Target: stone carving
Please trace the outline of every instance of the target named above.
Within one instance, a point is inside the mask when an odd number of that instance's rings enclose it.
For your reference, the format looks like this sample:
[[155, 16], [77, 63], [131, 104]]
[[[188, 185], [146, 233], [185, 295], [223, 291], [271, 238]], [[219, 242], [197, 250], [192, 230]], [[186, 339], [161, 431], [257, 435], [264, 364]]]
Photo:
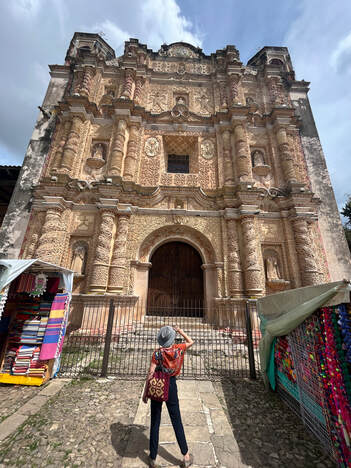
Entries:
[[157, 156], [155, 155], [159, 154], [160, 148], [160, 143], [158, 139], [154, 137], [149, 137], [145, 142], [144, 150], [147, 156], [152, 157]]
[[191, 48], [181, 45], [175, 45], [171, 46], [166, 50], [162, 48], [158, 51], [159, 55], [164, 56], [175, 57], [194, 58], [198, 57], [198, 53], [197, 55]]
[[91, 155], [87, 160], [87, 162], [88, 166], [94, 169], [98, 169], [100, 168], [105, 164], [106, 160], [106, 148], [105, 144], [101, 143], [97, 143], [95, 144], [94, 144], [91, 151]]
[[79, 94], [83, 96], [85, 96], [89, 98], [89, 93], [90, 95], [92, 81], [96, 71], [95, 67], [87, 66], [84, 69], [83, 77], [79, 90]]
[[229, 130], [225, 130], [222, 135], [223, 146], [224, 176], [224, 185], [233, 185], [234, 181], [233, 168], [231, 148], [231, 133]]
[[231, 95], [231, 102], [233, 106], [233, 104], [237, 104], [239, 103], [238, 99], [239, 91], [239, 84], [241, 77], [239, 74], [232, 74], [234, 75], [230, 75], [230, 79], [229, 79]]
[[268, 86], [270, 93], [271, 99], [273, 104], [277, 106], [282, 106], [287, 107], [289, 104], [288, 98], [286, 94], [280, 77], [278, 76], [273, 76], [268, 78]]
[[77, 273], [79, 275], [83, 275], [85, 274], [87, 255], [87, 246], [85, 243], [81, 242], [76, 242], [73, 247], [73, 251], [71, 264], [70, 269]]
[[83, 213], [77, 215], [76, 222], [76, 226], [75, 231], [79, 231], [83, 233], [85, 233], [92, 230], [92, 229], [94, 222], [94, 215], [87, 215]]
[[203, 158], [208, 159], [212, 159], [214, 156], [215, 150], [213, 141], [209, 139], [206, 139], [201, 142], [201, 149], [200, 153]]
[[101, 219], [100, 230], [97, 241], [93, 266], [90, 288], [91, 292], [103, 292], [106, 290], [108, 279], [109, 265], [112, 236], [115, 214], [109, 210], [102, 210], [101, 215]]
[[264, 165], [265, 163], [263, 152], [259, 150], [254, 150], [252, 154], [252, 163], [254, 167], [257, 166]]
[[158, 113], [160, 113], [166, 110], [167, 106], [167, 95], [166, 93], [162, 93], [159, 91], [154, 91], [154, 92], [150, 94], [150, 102], [151, 112]]
[[176, 104], [173, 108], [171, 112], [171, 117], [172, 115], [173, 119], [183, 121], [188, 119], [189, 115], [189, 111], [186, 105], [185, 100], [182, 96], [180, 96], [176, 98]]
[[127, 250], [127, 241], [129, 226], [129, 216], [120, 215], [118, 216], [116, 237], [114, 245], [111, 263], [109, 280], [108, 289], [110, 293], [122, 293], [126, 274]]
[[282, 279], [282, 278], [277, 257], [273, 255], [269, 256], [265, 259], [265, 271], [267, 280], [277, 280]]
[[209, 96], [205, 93], [200, 93], [195, 96], [195, 111], [201, 114], [206, 115], [210, 114], [212, 112], [210, 100]]
[[184, 75], [186, 72], [186, 68], [184, 63], [182, 62], [178, 64], [177, 74], [182, 75]]
[[124, 166], [124, 170], [123, 177], [127, 180], [133, 180], [136, 168], [138, 144], [139, 132], [139, 125], [131, 124], [129, 131], [129, 138], [127, 146], [127, 151]]
[[122, 94], [121, 95], [121, 99], [132, 99], [132, 95], [134, 82], [134, 70], [130, 69], [126, 69], [125, 72], [125, 77]]
[[109, 173], [112, 175], [120, 175], [121, 173], [122, 164], [124, 152], [125, 135], [127, 126], [127, 122], [123, 119], [119, 119], [115, 127], [113, 137], [113, 141], [111, 146], [110, 163]]
[[296, 182], [296, 176], [294, 166], [293, 156], [290, 150], [286, 130], [283, 126], [277, 129], [277, 139], [278, 147], [282, 164], [283, 172], [287, 183], [292, 182]]
[[304, 218], [298, 218], [293, 221], [293, 229], [298, 260], [300, 268], [302, 283], [303, 286], [318, 284], [319, 280], [319, 273], [316, 260], [314, 254], [314, 249], [307, 222]]
[[237, 230], [237, 221], [234, 219], [227, 219], [227, 243], [228, 255], [227, 259], [228, 263], [228, 287], [230, 296], [234, 297], [240, 294], [242, 289], [242, 274], [240, 262], [238, 237]]
[[225, 82], [220, 82], [218, 85], [219, 92], [220, 98], [220, 107], [224, 109], [226, 109], [228, 105], [227, 98], [227, 88]]
[[[182, 62], [184, 66], [185, 72], [191, 74], [199, 74], [203, 75], [211, 73], [212, 69], [210, 64], [198, 63], [184, 63]], [[155, 61], [152, 65], [154, 71], [156, 72], [173, 73], [177, 72], [179, 68], [179, 64], [175, 63], [172, 63], [164, 61], [160, 62], [161, 61]]]
[[65, 170], [68, 172], [72, 171], [73, 167], [74, 161], [76, 157], [80, 140], [80, 136], [82, 125], [82, 121], [80, 117], [74, 116], [72, 120], [67, 140], [64, 147], [63, 152], [61, 163], [61, 169]]
[[145, 81], [146, 80], [142, 77], [137, 77], [135, 87], [134, 96], [134, 100], [136, 103], [137, 104], [141, 105], [141, 101], [142, 91]]
[[61, 134], [54, 155], [51, 167], [51, 173], [55, 173], [61, 166], [63, 152], [72, 123], [70, 120], [66, 120], [60, 125], [62, 125]]
[[48, 208], [46, 213], [45, 220], [40, 237], [36, 254], [42, 260], [51, 263], [59, 265], [61, 260], [63, 245], [63, 241], [62, 234], [65, 229], [61, 219], [63, 211], [61, 207]]
[[240, 181], [245, 181], [252, 180], [252, 172], [251, 161], [245, 128], [242, 124], [240, 124], [235, 126], [234, 133], [235, 137], [237, 169], [237, 174]]
[[243, 235], [244, 254], [243, 257], [244, 265], [245, 285], [246, 293], [254, 295], [263, 291], [261, 269], [259, 262], [259, 256], [257, 244], [254, 217], [248, 216], [241, 219], [241, 223]]

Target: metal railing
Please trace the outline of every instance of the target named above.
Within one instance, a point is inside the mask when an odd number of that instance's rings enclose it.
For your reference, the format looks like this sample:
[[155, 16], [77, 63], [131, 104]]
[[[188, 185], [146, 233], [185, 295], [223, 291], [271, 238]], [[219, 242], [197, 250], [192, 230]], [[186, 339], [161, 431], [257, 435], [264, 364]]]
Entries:
[[[180, 307], [168, 305], [146, 306], [137, 302], [100, 299], [89, 299], [80, 304], [73, 304], [72, 311], [61, 357], [60, 376], [72, 376], [85, 375], [104, 376], [111, 375], [125, 378], [144, 377], [148, 369], [152, 353], [158, 346], [156, 337], [158, 329], [165, 325], [179, 325], [195, 342], [186, 354], [181, 374], [182, 378], [215, 378], [227, 374], [234, 376], [255, 378], [259, 367], [258, 344], [260, 337], [255, 303], [251, 301], [232, 304], [220, 303], [208, 309], [199, 301], [189, 301]], [[177, 334], [177, 342], [181, 342], [181, 337]]]

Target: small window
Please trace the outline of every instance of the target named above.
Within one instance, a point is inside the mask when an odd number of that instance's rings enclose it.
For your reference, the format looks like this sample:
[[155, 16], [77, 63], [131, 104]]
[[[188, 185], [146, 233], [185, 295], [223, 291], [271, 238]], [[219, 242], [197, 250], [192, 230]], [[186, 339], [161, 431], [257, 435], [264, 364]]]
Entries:
[[189, 173], [189, 155], [181, 155], [169, 154], [168, 157], [168, 163], [167, 172], [170, 173]]

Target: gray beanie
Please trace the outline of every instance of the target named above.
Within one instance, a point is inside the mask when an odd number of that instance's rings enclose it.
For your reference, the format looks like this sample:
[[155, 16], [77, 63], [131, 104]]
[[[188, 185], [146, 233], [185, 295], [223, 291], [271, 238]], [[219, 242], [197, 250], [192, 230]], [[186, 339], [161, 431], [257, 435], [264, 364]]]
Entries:
[[157, 335], [157, 339], [160, 346], [165, 348], [169, 347], [174, 343], [176, 334], [174, 329], [170, 326], [164, 326], [158, 331]]

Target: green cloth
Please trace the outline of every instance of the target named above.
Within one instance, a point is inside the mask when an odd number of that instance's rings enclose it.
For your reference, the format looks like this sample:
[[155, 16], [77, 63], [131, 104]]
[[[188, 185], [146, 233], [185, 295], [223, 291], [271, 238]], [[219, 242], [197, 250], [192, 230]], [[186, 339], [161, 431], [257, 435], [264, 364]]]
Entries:
[[267, 388], [271, 382], [272, 388], [275, 388], [274, 367], [274, 338], [288, 334], [319, 308], [323, 306], [336, 305], [345, 302], [349, 302], [350, 284], [346, 281], [338, 281], [340, 282], [330, 283], [291, 290], [264, 297], [257, 301], [257, 309], [261, 322], [262, 338], [259, 344], [260, 358], [264, 381]]

